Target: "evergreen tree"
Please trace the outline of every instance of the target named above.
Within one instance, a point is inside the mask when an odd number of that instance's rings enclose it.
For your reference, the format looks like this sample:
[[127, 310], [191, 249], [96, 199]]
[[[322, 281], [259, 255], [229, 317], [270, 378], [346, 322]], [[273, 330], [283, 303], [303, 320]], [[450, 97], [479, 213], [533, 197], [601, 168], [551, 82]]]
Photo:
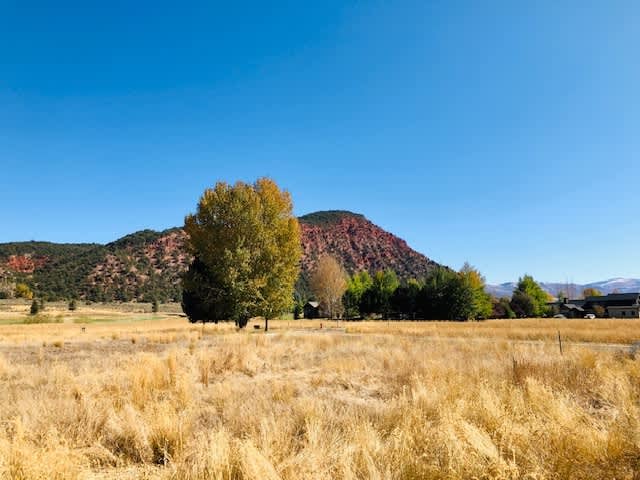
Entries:
[[418, 310], [418, 298], [422, 285], [415, 280], [412, 279], [407, 282], [396, 289], [392, 295], [390, 300], [391, 304], [391, 308], [393, 312], [409, 318], [415, 318]]
[[471, 284], [464, 275], [444, 267], [436, 267], [427, 278], [418, 298], [418, 305], [425, 318], [436, 320], [468, 320], [474, 318], [476, 296]]
[[298, 301], [295, 301], [295, 303], [293, 311], [293, 316], [294, 320], [299, 320], [303, 313], [303, 308], [302, 304]]
[[32, 302], [30, 309], [30, 313], [31, 315], [35, 315], [39, 313], [40, 309], [40, 305], [37, 300], [38, 299], [34, 299]]

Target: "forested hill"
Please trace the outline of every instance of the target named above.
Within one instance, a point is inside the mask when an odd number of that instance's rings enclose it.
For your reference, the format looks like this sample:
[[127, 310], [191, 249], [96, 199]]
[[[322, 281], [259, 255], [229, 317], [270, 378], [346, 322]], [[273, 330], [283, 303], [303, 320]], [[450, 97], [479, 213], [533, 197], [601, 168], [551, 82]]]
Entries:
[[[95, 301], [121, 301], [158, 299], [164, 301], [180, 298], [180, 275], [186, 268], [190, 260], [184, 249], [185, 234], [179, 227], [160, 232], [145, 230], [128, 235], [108, 244], [60, 244], [45, 242], [20, 242], [0, 244], [0, 286], [23, 282], [29, 285], [37, 295], [50, 299], [82, 298]], [[374, 271], [391, 268], [402, 278], [421, 278], [437, 264], [409, 247], [405, 241], [373, 224], [362, 215], [344, 211], [313, 212], [300, 218], [303, 250], [302, 273], [299, 288], [304, 289], [305, 280], [320, 256], [325, 253], [337, 256], [349, 273], [363, 270]]]
[[[0, 244], [0, 280], [27, 283], [36, 294], [51, 299], [84, 298], [96, 301], [117, 300], [149, 299], [157, 297], [165, 299], [179, 298], [177, 277], [183, 266], [179, 264], [179, 258], [185, 256], [176, 249], [177, 262], [163, 256], [153, 255], [172, 238], [183, 235], [181, 229], [172, 229], [161, 232], [146, 230], [131, 234], [106, 245], [96, 244], [60, 244], [45, 242], [19, 242]], [[183, 248], [182, 240], [179, 241], [179, 251]]]

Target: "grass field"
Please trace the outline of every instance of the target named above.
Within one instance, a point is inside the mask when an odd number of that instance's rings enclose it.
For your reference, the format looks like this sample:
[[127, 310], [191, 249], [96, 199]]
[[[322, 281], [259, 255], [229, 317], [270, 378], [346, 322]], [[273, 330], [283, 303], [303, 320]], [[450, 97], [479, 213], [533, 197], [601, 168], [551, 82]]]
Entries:
[[[336, 323], [286, 320], [271, 322], [272, 335], [248, 328], [238, 333], [232, 324], [191, 325], [172, 307], [163, 306], [157, 315], [149, 313], [149, 306], [82, 306], [74, 313], [50, 304], [44, 314], [59, 323], [24, 324], [24, 306], [0, 305], [0, 391], [0, 479], [308, 479], [483, 479], [639, 479], [640, 475], [640, 354], [619, 350], [595, 350], [571, 342], [631, 343], [640, 339], [640, 321], [537, 320], [491, 321], [470, 324], [437, 322], [376, 322]], [[557, 342], [558, 329], [565, 340], [564, 355], [560, 355]]]

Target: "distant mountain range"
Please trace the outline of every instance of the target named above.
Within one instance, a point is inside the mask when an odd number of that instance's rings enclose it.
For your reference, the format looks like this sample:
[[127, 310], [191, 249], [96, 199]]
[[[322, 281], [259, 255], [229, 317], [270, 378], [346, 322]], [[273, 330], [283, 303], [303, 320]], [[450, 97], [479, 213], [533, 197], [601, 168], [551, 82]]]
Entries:
[[[185, 249], [185, 232], [178, 227], [160, 232], [146, 230], [134, 233], [108, 244], [59, 244], [47, 242], [17, 242], [0, 244], [0, 286], [24, 281], [39, 295], [52, 299], [79, 298], [96, 301], [165, 300], [180, 300], [180, 276], [191, 260]], [[307, 279], [319, 257], [326, 253], [337, 257], [350, 274], [362, 270], [374, 271], [392, 268], [400, 278], [422, 278], [438, 264], [409, 247], [405, 241], [377, 226], [361, 215], [346, 211], [322, 211], [300, 217], [303, 253], [301, 277], [297, 285], [298, 292], [306, 293]]]
[[[607, 280], [594, 282], [586, 284], [542, 282], [540, 284], [544, 290], [554, 296], [561, 291], [567, 293], [570, 298], [574, 298], [579, 297], [585, 288], [594, 288], [600, 291], [604, 294], [615, 293], [621, 293], [640, 292], [640, 279], [624, 278], [614, 278]], [[497, 297], [510, 297], [517, 284], [516, 282], [509, 282], [497, 285], [487, 285], [487, 291]]]

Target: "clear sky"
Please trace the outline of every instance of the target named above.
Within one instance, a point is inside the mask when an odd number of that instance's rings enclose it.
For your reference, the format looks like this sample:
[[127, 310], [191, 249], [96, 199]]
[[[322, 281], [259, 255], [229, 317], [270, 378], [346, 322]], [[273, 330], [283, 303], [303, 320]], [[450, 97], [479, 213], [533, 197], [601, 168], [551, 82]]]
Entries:
[[640, 3], [633, 1], [340, 1], [312, 2], [0, 2], [0, 242], [35, 239], [62, 242], [107, 242], [142, 228], [162, 229], [181, 224], [204, 189], [219, 180], [234, 181], [270, 176], [292, 193], [297, 215], [324, 209], [346, 209], [361, 213], [433, 259], [458, 269], [466, 259], [480, 269], [491, 283], [514, 280], [527, 271], [540, 280], [586, 282], [617, 276], [640, 276], [640, 156]]

